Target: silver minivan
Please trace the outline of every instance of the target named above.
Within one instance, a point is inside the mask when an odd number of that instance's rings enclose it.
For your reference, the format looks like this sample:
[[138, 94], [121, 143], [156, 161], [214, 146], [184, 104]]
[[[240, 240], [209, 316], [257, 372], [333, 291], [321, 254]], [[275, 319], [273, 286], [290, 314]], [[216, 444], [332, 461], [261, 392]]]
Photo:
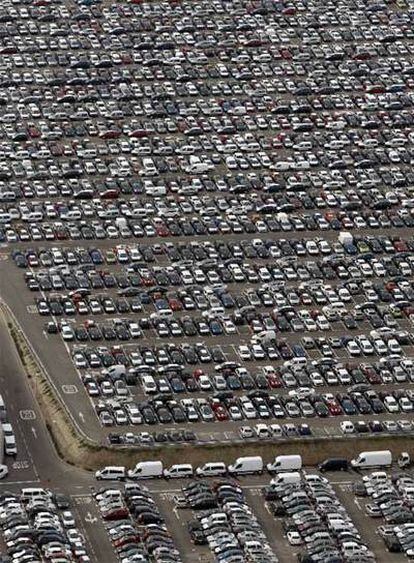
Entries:
[[191, 464], [175, 464], [169, 468], [164, 470], [163, 474], [166, 479], [174, 478], [178, 478], [193, 477], [194, 472]]

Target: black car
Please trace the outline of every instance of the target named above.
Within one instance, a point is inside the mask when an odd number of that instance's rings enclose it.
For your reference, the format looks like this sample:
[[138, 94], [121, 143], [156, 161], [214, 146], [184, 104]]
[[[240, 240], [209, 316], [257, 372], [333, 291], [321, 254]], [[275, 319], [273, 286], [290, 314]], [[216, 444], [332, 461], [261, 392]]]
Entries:
[[207, 540], [205, 534], [201, 525], [198, 521], [190, 521], [187, 525], [191, 540], [195, 545], [207, 545]]

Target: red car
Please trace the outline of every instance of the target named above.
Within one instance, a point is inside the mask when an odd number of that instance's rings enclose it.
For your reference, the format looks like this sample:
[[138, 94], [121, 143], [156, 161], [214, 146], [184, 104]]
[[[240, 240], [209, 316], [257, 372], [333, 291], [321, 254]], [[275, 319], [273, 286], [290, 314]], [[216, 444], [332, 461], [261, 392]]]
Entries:
[[328, 409], [331, 415], [335, 416], [342, 415], [343, 413], [343, 411], [339, 404], [335, 401], [329, 401], [327, 404]]
[[278, 388], [282, 386], [282, 383], [279, 377], [275, 374], [271, 374], [267, 376], [267, 379], [270, 387], [273, 388]]
[[105, 520], [120, 520], [128, 517], [129, 513], [126, 507], [117, 507], [119, 508], [112, 509], [105, 511], [101, 511], [102, 518]]
[[228, 414], [226, 410], [223, 406], [220, 406], [215, 409], [215, 414], [218, 421], [227, 421], [229, 418]]
[[174, 298], [171, 298], [168, 300], [170, 308], [174, 311], [179, 311], [183, 309], [183, 305], [182, 304], [178, 299]]

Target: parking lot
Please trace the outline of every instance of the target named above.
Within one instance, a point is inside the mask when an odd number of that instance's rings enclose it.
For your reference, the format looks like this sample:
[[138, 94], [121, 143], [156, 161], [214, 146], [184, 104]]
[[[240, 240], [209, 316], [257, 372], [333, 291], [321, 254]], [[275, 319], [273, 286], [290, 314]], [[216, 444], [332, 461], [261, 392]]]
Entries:
[[2, 38], [0, 184], [1, 291], [82, 433], [113, 444], [161, 444], [338, 435], [375, 432], [411, 434], [413, 403], [413, 213], [412, 52], [411, 9], [403, 0], [368, 5], [358, 1], [286, 5], [269, 2], [120, 2], [116, 6], [92, 1], [28, 8], [19, 2], [3, 8], [7, 37]]
[[[305, 561], [305, 554], [310, 555], [313, 545], [315, 562], [318, 543], [340, 552], [344, 561], [352, 560], [345, 550], [352, 550], [348, 543], [356, 541], [359, 553], [353, 552], [353, 558], [365, 557], [364, 561], [390, 562], [397, 563], [406, 560], [396, 539], [409, 536], [412, 511], [404, 521], [370, 515], [366, 506], [374, 503], [372, 495], [379, 492], [386, 496], [385, 486], [394, 488], [394, 498], [401, 493], [402, 482], [407, 488], [412, 479], [410, 471], [399, 472], [399, 482], [393, 472], [335, 473], [322, 473], [312, 468], [307, 468], [302, 474], [300, 486], [271, 487], [269, 476], [257, 476], [243, 477], [238, 480], [232, 478], [185, 480], [168, 483], [162, 481], [141, 483], [115, 484], [94, 488], [89, 492], [70, 496], [71, 509], [90, 544], [91, 558], [95, 560], [94, 547], [100, 543], [106, 545], [108, 562], [135, 553], [137, 560], [160, 556], [167, 544], [175, 561], [191, 562], [197, 559], [206, 563], [220, 560], [220, 551], [235, 548], [245, 550], [244, 556], [257, 557], [259, 550], [265, 550], [269, 561], [284, 563], [297, 559]], [[196, 494], [203, 494], [203, 507], [182, 508], [183, 497], [194, 503]], [[327, 502], [327, 496], [331, 503], [324, 511], [317, 504]], [[346, 523], [346, 530], [339, 530], [339, 519]], [[248, 519], [242, 525], [242, 513], [248, 514]], [[409, 539], [402, 539], [404, 546], [408, 546]], [[229, 521], [225, 525], [223, 513], [227, 515]], [[257, 537], [261, 537], [261, 547], [258, 546]], [[331, 511], [333, 502], [337, 512]]]

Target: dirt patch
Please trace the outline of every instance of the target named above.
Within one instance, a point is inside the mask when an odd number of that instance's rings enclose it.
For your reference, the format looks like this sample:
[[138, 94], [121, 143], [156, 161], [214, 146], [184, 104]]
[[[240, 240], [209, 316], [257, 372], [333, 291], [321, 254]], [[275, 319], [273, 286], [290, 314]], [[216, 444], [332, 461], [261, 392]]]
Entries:
[[65, 406], [54, 391], [46, 375], [37, 362], [23, 333], [15, 324], [6, 312], [7, 324], [46, 424], [59, 456], [68, 463], [87, 470], [94, 470], [107, 465], [124, 465], [132, 468], [138, 461], [161, 459], [165, 466], [185, 461], [190, 462], [195, 466], [211, 461], [218, 460], [231, 463], [238, 457], [244, 455], [261, 455], [266, 462], [281, 454], [301, 454], [305, 465], [314, 465], [329, 457], [341, 456], [350, 459], [356, 456], [359, 452], [367, 450], [390, 449], [396, 458], [402, 451], [407, 451], [414, 457], [414, 441], [409, 436], [381, 436], [314, 439], [258, 442], [208, 445], [169, 445], [148, 449], [136, 447], [117, 448], [103, 445], [87, 440], [78, 433], [68, 414]]

